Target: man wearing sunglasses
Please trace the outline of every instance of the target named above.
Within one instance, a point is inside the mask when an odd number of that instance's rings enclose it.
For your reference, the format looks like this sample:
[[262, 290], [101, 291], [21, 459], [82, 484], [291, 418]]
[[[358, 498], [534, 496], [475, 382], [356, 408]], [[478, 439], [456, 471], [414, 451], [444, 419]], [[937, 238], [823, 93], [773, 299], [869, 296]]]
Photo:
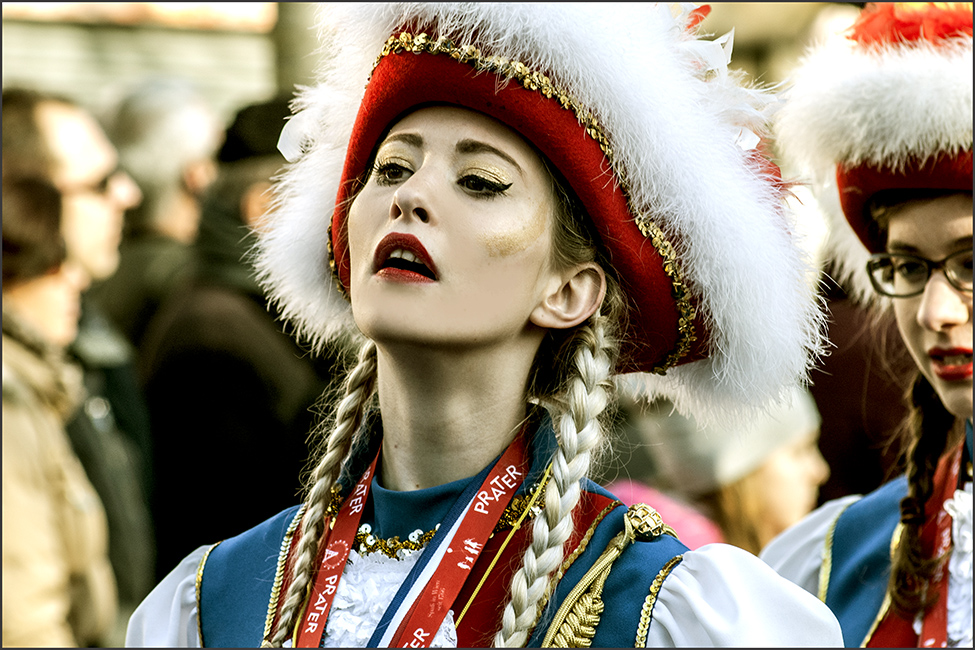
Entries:
[[[69, 349], [72, 359], [84, 369], [85, 400], [65, 425], [72, 446], [103, 503], [108, 520], [110, 557], [119, 587], [120, 625], [124, 625], [128, 612], [152, 586], [155, 550], [148, 506], [149, 475], [147, 462], [151, 447], [145, 403], [134, 371], [134, 351], [125, 339], [84, 297], [77, 337]], [[119, 250], [125, 211], [143, 200], [139, 187], [118, 165], [118, 154], [95, 117], [79, 104], [67, 98], [30, 89], [10, 87], [2, 92], [3, 177], [31, 177], [49, 180], [63, 195], [62, 230], [68, 255], [84, 272], [91, 283], [115, 274], [119, 264]], [[118, 636], [109, 645], [122, 643]]]

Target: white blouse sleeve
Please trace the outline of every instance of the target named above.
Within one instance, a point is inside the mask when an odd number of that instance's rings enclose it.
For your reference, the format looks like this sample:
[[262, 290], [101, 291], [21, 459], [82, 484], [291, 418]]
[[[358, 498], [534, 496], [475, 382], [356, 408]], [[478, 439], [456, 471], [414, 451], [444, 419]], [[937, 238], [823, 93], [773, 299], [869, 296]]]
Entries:
[[151, 591], [134, 612], [129, 621], [126, 636], [126, 647], [200, 647], [196, 590], [196, 575], [199, 563], [210, 546], [202, 546], [187, 556]]
[[727, 544], [710, 544], [687, 553], [663, 584], [654, 607], [646, 646], [745, 647], [844, 647], [840, 624], [824, 603], [778, 575], [767, 565], [751, 553]]
[[818, 596], [819, 588], [819, 574], [822, 563], [826, 537], [835, 520], [844, 509], [861, 498], [861, 495], [852, 495], [828, 502], [817, 509], [769, 542], [758, 556], [781, 575], [810, 593]]

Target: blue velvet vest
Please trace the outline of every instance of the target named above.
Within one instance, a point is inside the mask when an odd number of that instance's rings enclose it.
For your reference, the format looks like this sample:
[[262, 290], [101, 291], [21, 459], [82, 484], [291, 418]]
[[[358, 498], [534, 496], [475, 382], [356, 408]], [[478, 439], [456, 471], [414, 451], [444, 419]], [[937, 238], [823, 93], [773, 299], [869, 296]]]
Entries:
[[[212, 548], [201, 567], [198, 584], [202, 641], [209, 647], [256, 647], [261, 644], [283, 544], [298, 509], [296, 505], [244, 533], [226, 540]], [[592, 647], [633, 647], [641, 621], [646, 625], [652, 620], [645, 606], [648, 595], [660, 589], [660, 583], [652, 585], [658, 574], [665, 578], [687, 548], [674, 537], [665, 534], [630, 544], [613, 565], [602, 592], [604, 611], [592, 641]], [[576, 548], [584, 548], [568, 568], [545, 609], [529, 641], [530, 646], [540, 646], [559, 607], [572, 589], [590, 569], [616, 535], [623, 530], [627, 508], [608, 492], [592, 482], [586, 481], [582, 503], [576, 518], [576, 540], [585, 540]], [[511, 572], [501, 572], [487, 585], [458, 629], [459, 644], [472, 647], [489, 643], [490, 636], [500, 625], [499, 619]], [[548, 421], [544, 421], [532, 442], [532, 470], [521, 491], [534, 484], [533, 478], [543, 472], [554, 450], [555, 438]], [[518, 539], [504, 550], [504, 558], [495, 566], [520, 565], [520, 555], [528, 542], [527, 525]], [[495, 535], [482, 554], [468, 582], [477, 582], [478, 566], [490, 563], [504, 535]], [[367, 504], [364, 520], [370, 509], [383, 505]], [[466, 629], [468, 624], [485, 628], [481, 630]], [[375, 489], [370, 495], [370, 502], [384, 500], [374, 499]], [[380, 518], [384, 513], [373, 512], [373, 517]], [[416, 501], [409, 507], [418, 508]]]
[[891, 559], [891, 539], [900, 520], [899, 502], [907, 493], [906, 477], [901, 476], [855, 502], [843, 511], [835, 523], [830, 550], [831, 563], [825, 601], [840, 622], [846, 647], [859, 647], [869, 632], [881, 609], [889, 578]]

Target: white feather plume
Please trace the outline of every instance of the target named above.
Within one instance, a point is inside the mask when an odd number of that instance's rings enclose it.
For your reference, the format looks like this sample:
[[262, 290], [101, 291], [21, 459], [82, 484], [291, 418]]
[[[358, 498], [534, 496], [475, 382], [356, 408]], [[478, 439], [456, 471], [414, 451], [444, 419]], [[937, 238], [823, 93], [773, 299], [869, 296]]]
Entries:
[[302, 335], [319, 347], [343, 329], [354, 327], [348, 304], [337, 292], [326, 261], [326, 237], [350, 134], [369, 73], [388, 35], [407, 21], [439, 25], [437, 33], [449, 33], [461, 45], [476, 31], [479, 50], [489, 55], [501, 55], [539, 70], [593, 112], [609, 136], [617, 168], [629, 183], [631, 205], [650, 214], [677, 249], [684, 279], [699, 304], [710, 331], [711, 358], [670, 369], [665, 376], [647, 376], [650, 393], [668, 395], [682, 411], [706, 421], [713, 415], [744, 412], [785, 394], [787, 387], [805, 382], [810, 365], [822, 348], [823, 315], [806, 280], [811, 263], [796, 240], [796, 226], [771, 182], [745, 161], [748, 152], [764, 134], [775, 99], [768, 91], [747, 86], [728, 66], [732, 35], [712, 41], [697, 38], [685, 30], [690, 5], [673, 15], [669, 6], [640, 3], [341, 3], [324, 5], [319, 15], [324, 54], [316, 86], [299, 90], [295, 114], [282, 137], [282, 149], [294, 161], [277, 187], [278, 199], [255, 255], [261, 281]]

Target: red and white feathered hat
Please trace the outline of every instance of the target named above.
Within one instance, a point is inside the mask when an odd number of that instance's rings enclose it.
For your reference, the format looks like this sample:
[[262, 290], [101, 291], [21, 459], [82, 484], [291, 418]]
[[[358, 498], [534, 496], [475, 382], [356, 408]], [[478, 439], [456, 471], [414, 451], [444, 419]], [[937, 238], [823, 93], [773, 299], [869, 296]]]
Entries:
[[636, 3], [335, 3], [321, 6], [318, 25], [324, 55], [316, 87], [300, 89], [279, 146], [291, 163], [277, 185], [277, 200], [255, 254], [260, 280], [301, 334], [318, 346], [344, 328], [353, 327], [347, 292], [346, 204], [356, 190], [373, 151], [393, 122], [411, 109], [431, 102], [454, 104], [486, 113], [523, 135], [560, 170], [591, 216], [632, 306], [621, 358], [621, 370], [645, 372], [650, 393], [668, 395], [684, 412], [702, 416], [758, 405], [785, 394], [785, 387], [803, 382], [821, 344], [822, 316], [805, 277], [808, 270], [790, 215], [785, 212], [778, 169], [758, 151], [774, 99], [767, 91], [747, 86], [728, 67], [732, 36], [706, 41], [694, 33], [707, 8]]
[[774, 130], [784, 166], [793, 166], [809, 184], [831, 227], [826, 247], [858, 301], [882, 307], [890, 303], [872, 290], [865, 267], [869, 254], [884, 251], [885, 239], [866, 209], [873, 194], [888, 189], [936, 189], [972, 191], [973, 98], [972, 3], [879, 3], [867, 5], [847, 32], [834, 35], [810, 49], [792, 75], [791, 86], [784, 95], [785, 102], [774, 118]]

